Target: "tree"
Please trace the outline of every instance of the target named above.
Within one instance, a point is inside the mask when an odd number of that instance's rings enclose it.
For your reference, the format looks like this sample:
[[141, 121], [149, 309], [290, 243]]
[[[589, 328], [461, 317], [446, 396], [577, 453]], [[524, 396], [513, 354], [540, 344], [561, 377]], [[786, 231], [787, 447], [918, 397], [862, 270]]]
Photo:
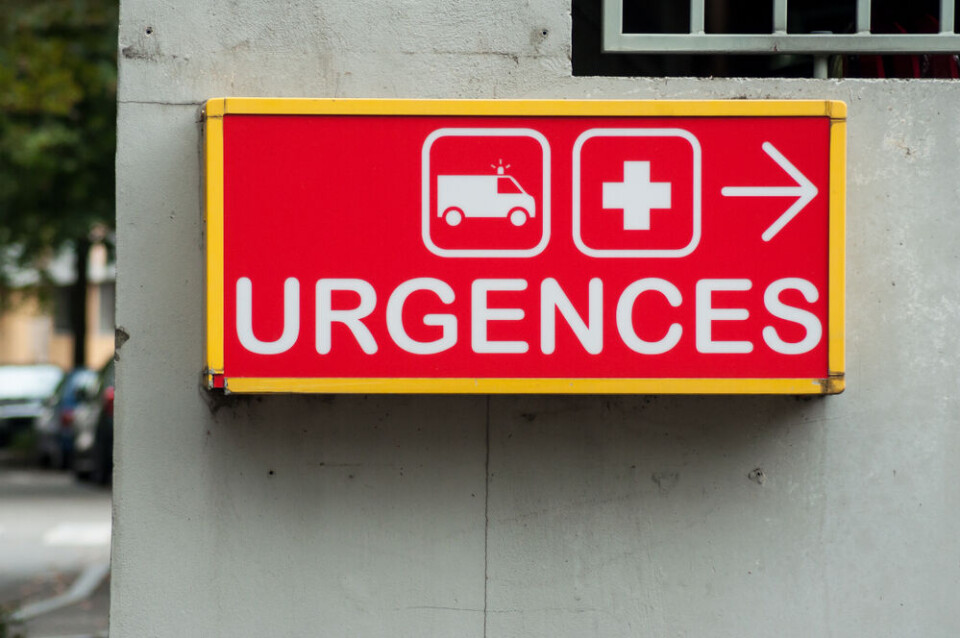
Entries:
[[0, 201], [0, 264], [38, 267], [56, 251], [72, 246], [76, 260], [77, 279], [71, 294], [71, 316], [75, 340], [74, 365], [85, 364], [87, 258], [91, 245], [114, 227], [114, 174], [116, 99], [117, 0], [0, 0]]

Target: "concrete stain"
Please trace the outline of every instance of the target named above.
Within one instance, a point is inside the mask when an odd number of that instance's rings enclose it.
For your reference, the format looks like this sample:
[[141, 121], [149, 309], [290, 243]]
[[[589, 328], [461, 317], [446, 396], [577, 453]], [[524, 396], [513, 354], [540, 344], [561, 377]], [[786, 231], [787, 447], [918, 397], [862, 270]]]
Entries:
[[656, 484], [661, 495], [666, 495], [675, 488], [679, 481], [680, 477], [680, 473], [675, 471], [658, 471], [651, 474], [651, 480]]

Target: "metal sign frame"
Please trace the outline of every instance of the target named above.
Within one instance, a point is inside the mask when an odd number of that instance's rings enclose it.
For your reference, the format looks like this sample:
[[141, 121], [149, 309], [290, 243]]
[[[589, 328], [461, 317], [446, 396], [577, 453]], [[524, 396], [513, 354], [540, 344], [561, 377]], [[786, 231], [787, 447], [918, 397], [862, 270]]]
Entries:
[[[820, 100], [650, 101], [564, 100], [451, 100], [220, 98], [207, 101], [203, 109], [204, 222], [206, 253], [206, 363], [203, 380], [207, 388], [234, 393], [352, 393], [503, 394], [836, 394], [844, 390], [845, 263], [846, 105], [840, 101]], [[282, 115], [437, 115], [456, 116], [727, 117], [826, 117], [830, 119], [827, 353], [829, 375], [825, 378], [274, 378], [226, 377], [224, 369], [224, 116], [233, 114]]]

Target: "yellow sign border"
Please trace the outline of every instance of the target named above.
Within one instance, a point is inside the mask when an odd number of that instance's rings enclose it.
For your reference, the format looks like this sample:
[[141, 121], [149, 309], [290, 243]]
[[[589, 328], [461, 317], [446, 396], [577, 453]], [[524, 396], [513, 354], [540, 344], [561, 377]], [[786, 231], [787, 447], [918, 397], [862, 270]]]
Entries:
[[[204, 136], [203, 145], [206, 260], [206, 368], [203, 375], [208, 388], [221, 388], [230, 393], [558, 394], [838, 394], [845, 388], [845, 277], [846, 103], [832, 100], [715, 100], [693, 101], [647, 100], [464, 100], [221, 98], [207, 100], [203, 109]], [[609, 378], [282, 378], [224, 377], [223, 116], [230, 114], [291, 115], [396, 115], [654, 117], [830, 117], [829, 195], [828, 378]]]

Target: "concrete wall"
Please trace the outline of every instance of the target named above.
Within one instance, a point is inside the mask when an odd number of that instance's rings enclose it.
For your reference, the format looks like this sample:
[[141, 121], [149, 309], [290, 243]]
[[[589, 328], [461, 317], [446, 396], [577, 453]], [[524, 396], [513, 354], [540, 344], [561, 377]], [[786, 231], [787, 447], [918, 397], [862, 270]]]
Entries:
[[[935, 82], [603, 79], [571, 78], [569, 0], [459, 2], [447, 0], [261, 1], [125, 0], [122, 7], [118, 180], [119, 324], [130, 337], [120, 352], [115, 513], [112, 636], [543, 636], [956, 636], [960, 630], [960, 469], [960, 178], [960, 84]], [[203, 339], [203, 261], [198, 114], [203, 99], [222, 96], [673, 98], [837, 98], [849, 103], [848, 288], [848, 390], [841, 396], [813, 399], [786, 397], [265, 397], [216, 403], [199, 386]]]

